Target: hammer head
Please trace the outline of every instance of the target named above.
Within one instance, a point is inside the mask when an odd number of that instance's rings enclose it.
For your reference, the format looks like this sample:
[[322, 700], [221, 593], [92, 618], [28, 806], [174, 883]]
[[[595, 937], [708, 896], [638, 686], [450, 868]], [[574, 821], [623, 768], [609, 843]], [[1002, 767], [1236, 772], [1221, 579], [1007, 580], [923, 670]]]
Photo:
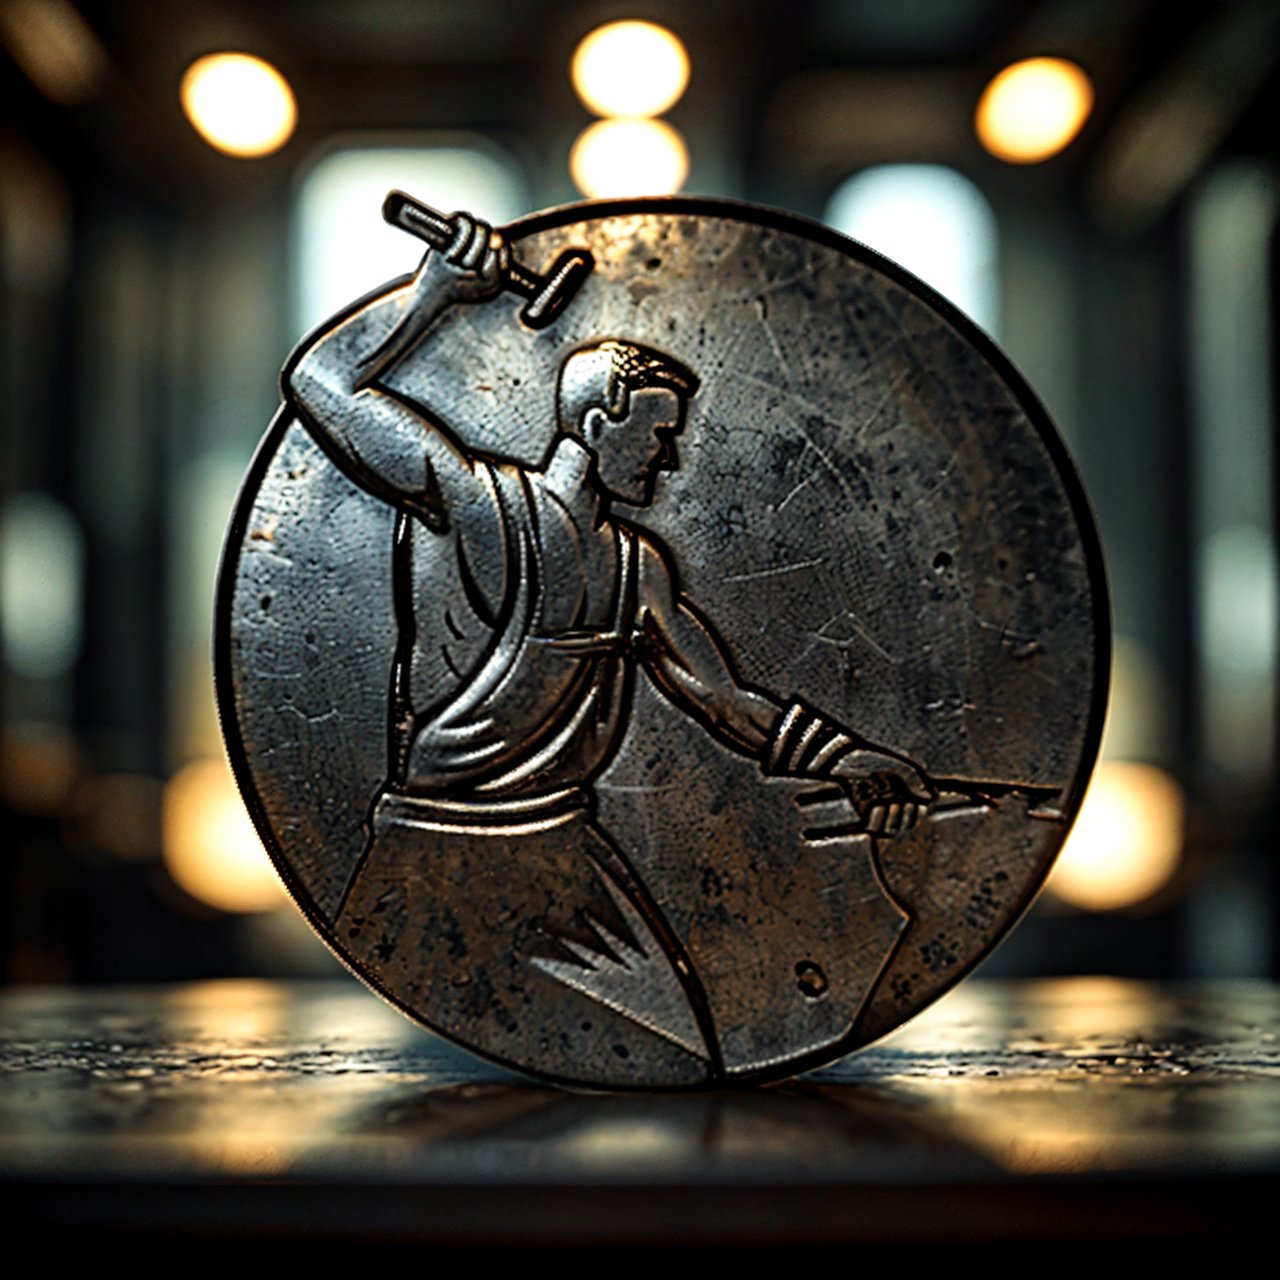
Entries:
[[591, 253], [583, 250], [567, 250], [559, 255], [551, 267], [541, 278], [541, 286], [521, 310], [520, 319], [530, 328], [539, 329], [550, 325], [575, 294], [592, 270], [594, 263]]

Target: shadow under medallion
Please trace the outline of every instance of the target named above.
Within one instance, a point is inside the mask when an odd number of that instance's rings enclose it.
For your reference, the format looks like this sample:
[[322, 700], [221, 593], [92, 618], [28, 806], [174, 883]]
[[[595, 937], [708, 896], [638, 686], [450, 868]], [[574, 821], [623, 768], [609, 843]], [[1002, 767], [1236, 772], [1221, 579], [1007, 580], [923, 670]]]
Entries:
[[[457, 430], [479, 479], [466, 520], [491, 523], [490, 554], [470, 557], [448, 514], [402, 509], [352, 482], [303, 425], [282, 417], [245, 497], [246, 529], [230, 605], [236, 709], [269, 845], [305, 909], [368, 981], [417, 1018], [495, 1059], [560, 1080], [623, 1086], [691, 1086], [729, 1077], [769, 1077], [880, 1034], [947, 988], [1013, 921], [1048, 868], [1078, 797], [1077, 773], [1096, 745], [1097, 610], [1078, 495], [1017, 399], [969, 345], [949, 345], [951, 387], [900, 350], [947, 327], [931, 307], [847, 252], [822, 249], [851, 278], [809, 306], [847, 322], [853, 296], [877, 304], [823, 411], [808, 386], [750, 385], [760, 358], [722, 333], [717, 347], [690, 322], [727, 304], [693, 296], [680, 269], [707, 268], [677, 217], [647, 218], [636, 249], [604, 218], [533, 234], [532, 257], [588, 242], [598, 270], [552, 331], [531, 337], [497, 299], [450, 312], [386, 381]], [[692, 366], [701, 380], [679, 440], [680, 465], [662, 480], [653, 508], [600, 517], [590, 457], [558, 431], [551, 403], [557, 368], [604, 332]], [[269, 740], [251, 634], [267, 599], [310, 601], [325, 657], [292, 684], [325, 683], [337, 718], [359, 743], [359, 769], [334, 761], [316, 779], [344, 771], [341, 812], [321, 831], [296, 797], [282, 801], [270, 777], [307, 753]], [[778, 702], [774, 749], [756, 756], [672, 687], [671, 656], [647, 619], [641, 566], [657, 563], [742, 687]], [[835, 732], [927, 765], [936, 800], [921, 823], [890, 838], [868, 833], [848, 793], [809, 765]], [[804, 368], [804, 325], [775, 285], [799, 264], [785, 236], [725, 216], [711, 231], [749, 296], [778, 299], [775, 325], [755, 337]], [[889, 434], [913, 465], [849, 433], [826, 448], [812, 415], [835, 427], [842, 392], [855, 401], [899, 397]], [[1036, 734], [1025, 659], [1008, 660], [1015, 642], [1039, 635], [1037, 681], [1075, 677], [1081, 692], [1043, 708], [1048, 731]], [[1001, 496], [1034, 469], [1047, 506], [1033, 545]], [[322, 509], [335, 570], [318, 576], [290, 552]], [[982, 413], [997, 423], [1003, 457], [957, 466]], [[660, 257], [682, 284], [664, 319], [640, 290]], [[1016, 677], [991, 715], [981, 665], [997, 659]], [[921, 529], [885, 531], [884, 508], [926, 509]], [[897, 604], [898, 654], [874, 634]], [[833, 597], [853, 626], [833, 631]]]

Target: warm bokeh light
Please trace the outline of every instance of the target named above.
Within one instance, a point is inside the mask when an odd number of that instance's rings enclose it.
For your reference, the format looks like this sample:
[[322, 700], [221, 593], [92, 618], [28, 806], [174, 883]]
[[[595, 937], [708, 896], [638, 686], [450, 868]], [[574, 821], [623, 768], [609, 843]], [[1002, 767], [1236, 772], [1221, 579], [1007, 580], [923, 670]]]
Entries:
[[257, 836], [226, 764], [220, 759], [204, 759], [186, 766], [167, 783], [163, 799], [163, 858], [171, 877], [183, 890], [202, 903], [227, 912], [259, 912], [279, 907], [287, 901], [283, 888]]
[[588, 197], [612, 197], [673, 194], [681, 189], [688, 172], [688, 155], [683, 139], [671, 126], [657, 120], [603, 120], [589, 126], [576, 140], [570, 155], [570, 170], [577, 188]]
[[1175, 780], [1156, 766], [1134, 762], [1104, 761], [1097, 769], [1075, 825], [1046, 886], [1052, 894], [1074, 906], [1091, 911], [1119, 910], [1142, 903], [1167, 884], [1177, 868], [1181, 853], [1185, 803], [1181, 789]]
[[159, 779], [143, 774], [114, 773], [85, 776], [76, 786], [63, 812], [63, 834], [71, 845], [125, 860], [151, 860], [158, 853], [158, 820], [163, 799], [163, 784]]
[[257, 157], [272, 153], [284, 145], [293, 134], [297, 117], [295, 97], [289, 84], [276, 68], [262, 59], [242, 53], [217, 53], [200, 58], [187, 69], [181, 84], [181, 100], [185, 112], [195, 129], [211, 146], [232, 156]]
[[7, 726], [0, 735], [0, 800], [19, 813], [46, 816], [58, 814], [82, 773], [84, 762], [74, 737], [68, 730], [51, 724], [33, 723]]
[[107, 53], [93, 30], [69, 0], [6, 0], [0, 6], [0, 42], [33, 83], [52, 101], [64, 106], [73, 106], [91, 98], [99, 86], [107, 66]]
[[1036, 57], [1014, 63], [997, 74], [985, 88], [975, 113], [975, 126], [982, 145], [995, 156], [1012, 163], [1033, 163], [1047, 159], [1063, 150], [1078, 134], [1089, 115], [1094, 101], [1094, 90], [1087, 74], [1077, 65], [1060, 58]]
[[689, 62], [683, 44], [672, 32], [658, 25], [640, 21], [618, 21], [599, 27], [584, 38], [572, 56], [571, 75], [576, 91], [588, 109], [602, 116], [648, 117], [658, 115], [669, 109], [683, 94], [689, 78]]

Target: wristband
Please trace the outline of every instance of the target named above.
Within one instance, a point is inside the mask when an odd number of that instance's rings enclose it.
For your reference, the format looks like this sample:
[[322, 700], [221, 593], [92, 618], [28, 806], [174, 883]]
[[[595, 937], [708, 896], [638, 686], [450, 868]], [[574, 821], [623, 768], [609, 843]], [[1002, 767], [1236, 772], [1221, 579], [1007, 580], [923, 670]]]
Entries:
[[782, 713], [762, 754], [762, 770], [769, 776], [826, 776], [833, 764], [860, 744], [861, 740], [814, 712], [798, 699]]

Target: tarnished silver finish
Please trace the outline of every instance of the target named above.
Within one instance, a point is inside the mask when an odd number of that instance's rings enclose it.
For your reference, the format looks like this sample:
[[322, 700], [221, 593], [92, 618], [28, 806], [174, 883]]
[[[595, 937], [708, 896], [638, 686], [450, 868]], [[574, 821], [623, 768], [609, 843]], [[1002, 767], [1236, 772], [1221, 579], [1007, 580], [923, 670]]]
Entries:
[[637, 201], [554, 210], [495, 232], [464, 214], [442, 222], [398, 195], [387, 215], [436, 244], [417, 270], [310, 335], [285, 367], [286, 401], [254, 461], [231, 524], [218, 602], [218, 690], [230, 755], [260, 833], [311, 924], [361, 977], [413, 1017], [489, 1057], [557, 1081], [612, 1087], [687, 1087], [788, 1075], [881, 1036], [946, 990], [995, 944], [1036, 893], [1077, 809], [1100, 736], [1108, 638], [1100, 555], [1080, 486], [1042, 410], [1006, 361], [963, 317], [894, 265], [818, 226], [750, 206], [690, 200]]

